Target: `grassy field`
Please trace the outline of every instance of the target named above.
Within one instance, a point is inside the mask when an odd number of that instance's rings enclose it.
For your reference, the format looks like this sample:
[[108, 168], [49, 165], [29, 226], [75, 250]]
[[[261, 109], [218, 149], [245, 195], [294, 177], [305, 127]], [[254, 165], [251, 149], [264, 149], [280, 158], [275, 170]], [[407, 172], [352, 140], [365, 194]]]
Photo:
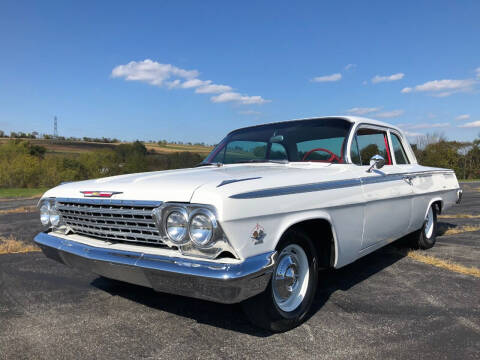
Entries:
[[[78, 141], [58, 140], [28, 139], [21, 139], [26, 140], [35, 145], [39, 145], [45, 147], [49, 153], [72, 153], [76, 154], [94, 151], [104, 149], [113, 149], [121, 143], [111, 143], [89, 142]], [[197, 145], [186, 145], [172, 144], [160, 145], [156, 143], [144, 143], [148, 150], [152, 150], [158, 153], [189, 152], [197, 153], [206, 156], [211, 151], [213, 147]], [[10, 140], [9, 138], [0, 138], [0, 144], [4, 143]]]
[[0, 188], [0, 199], [3, 198], [22, 198], [39, 197], [48, 189], [44, 188]]

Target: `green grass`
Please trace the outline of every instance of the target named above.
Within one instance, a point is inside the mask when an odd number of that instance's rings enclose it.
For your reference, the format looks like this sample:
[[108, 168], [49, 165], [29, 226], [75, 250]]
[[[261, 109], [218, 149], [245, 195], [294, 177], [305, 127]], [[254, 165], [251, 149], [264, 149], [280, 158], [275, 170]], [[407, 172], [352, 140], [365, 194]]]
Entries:
[[458, 179], [458, 182], [480, 182], [480, 179]]
[[1, 189], [0, 190], [0, 198], [24, 198], [41, 196], [47, 189], [45, 188], [3, 188]]

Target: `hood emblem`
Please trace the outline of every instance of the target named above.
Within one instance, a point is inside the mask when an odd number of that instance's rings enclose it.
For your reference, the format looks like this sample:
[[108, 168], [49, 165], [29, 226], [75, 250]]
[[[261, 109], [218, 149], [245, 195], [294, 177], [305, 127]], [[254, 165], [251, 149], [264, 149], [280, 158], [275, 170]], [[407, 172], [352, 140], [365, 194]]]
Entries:
[[80, 191], [84, 196], [85, 197], [94, 197], [109, 198], [117, 194], [121, 194], [124, 192], [105, 191]]

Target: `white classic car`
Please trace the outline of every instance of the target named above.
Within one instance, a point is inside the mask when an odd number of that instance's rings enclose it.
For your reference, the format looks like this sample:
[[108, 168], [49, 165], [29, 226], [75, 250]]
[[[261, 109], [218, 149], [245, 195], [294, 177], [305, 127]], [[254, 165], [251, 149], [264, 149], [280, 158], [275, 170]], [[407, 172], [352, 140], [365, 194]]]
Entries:
[[373, 120], [354, 117], [327, 117], [266, 124], [232, 131], [220, 142], [206, 159], [196, 168], [125, 175], [64, 184], [47, 191], [39, 202], [41, 222], [47, 228], [34, 239], [48, 257], [70, 266], [106, 277], [153, 288], [157, 291], [182, 295], [224, 303], [242, 302], [248, 318], [255, 324], [273, 331], [286, 331], [302, 322], [312, 303], [319, 280], [319, 269], [342, 267], [379, 248], [409, 234], [414, 247], [426, 249], [435, 245], [436, 215], [461, 199], [462, 193], [453, 170], [420, 166], [402, 131], [394, 126]]

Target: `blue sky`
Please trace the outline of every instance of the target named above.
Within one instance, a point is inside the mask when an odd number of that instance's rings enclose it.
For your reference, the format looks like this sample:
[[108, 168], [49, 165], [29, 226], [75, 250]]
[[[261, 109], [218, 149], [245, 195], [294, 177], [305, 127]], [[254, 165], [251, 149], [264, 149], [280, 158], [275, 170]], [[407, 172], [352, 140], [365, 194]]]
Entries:
[[359, 114], [399, 125], [412, 135], [435, 131], [442, 132], [450, 139], [471, 140], [480, 133], [480, 1], [339, 1], [335, 2], [305, 1], [128, 1], [1, 1], [0, 7], [0, 130], [52, 133], [53, 116], [58, 115], [60, 136], [104, 136], [125, 139], [161, 139], [216, 143], [231, 129], [259, 123], [326, 115]]

